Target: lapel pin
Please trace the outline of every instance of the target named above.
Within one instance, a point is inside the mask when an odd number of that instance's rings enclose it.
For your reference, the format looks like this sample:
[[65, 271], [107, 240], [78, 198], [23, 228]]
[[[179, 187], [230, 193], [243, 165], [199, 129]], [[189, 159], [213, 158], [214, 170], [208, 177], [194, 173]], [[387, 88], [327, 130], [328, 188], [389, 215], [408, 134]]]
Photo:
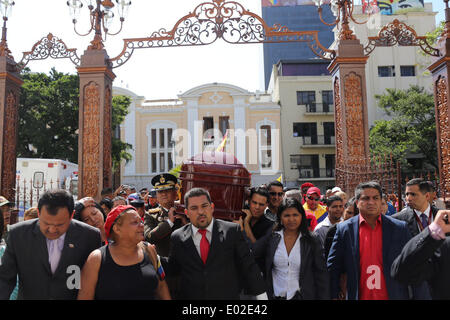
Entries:
[[74, 248], [74, 244], [70, 243], [69, 246], [70, 248]]

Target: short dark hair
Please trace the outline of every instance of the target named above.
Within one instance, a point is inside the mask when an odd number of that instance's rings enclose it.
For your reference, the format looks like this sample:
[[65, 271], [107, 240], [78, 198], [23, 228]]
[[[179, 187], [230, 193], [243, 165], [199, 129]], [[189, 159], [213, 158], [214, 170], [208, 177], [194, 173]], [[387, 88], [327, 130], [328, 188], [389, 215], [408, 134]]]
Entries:
[[422, 194], [424, 194], [428, 192], [433, 192], [434, 186], [433, 188], [432, 183], [421, 178], [416, 178], [409, 180], [406, 184], [406, 186], [409, 186], [418, 185], [419, 189]]
[[371, 181], [367, 182], [363, 182], [359, 184], [358, 185], [355, 190], [355, 196], [356, 200], [359, 200], [361, 196], [363, 190], [366, 189], [371, 188], [375, 189], [379, 191], [380, 198], [382, 197], [383, 191], [381, 186], [378, 182], [374, 181]]
[[341, 201], [341, 202], [343, 201], [342, 198], [336, 195], [334, 195], [326, 199], [326, 204], [329, 208], [331, 206], [333, 202], [337, 201]]
[[109, 198], [105, 198], [101, 200], [99, 204], [101, 205], [99, 206], [104, 205], [109, 209], [112, 209], [113, 204], [112, 200], [109, 199]]
[[250, 192], [250, 199], [252, 199], [253, 195], [256, 194], [260, 195], [261, 196], [265, 197], [267, 202], [269, 201], [270, 197], [268, 190], [266, 188], [258, 187], [256, 188], [252, 188]]
[[310, 238], [311, 234], [308, 228], [309, 226], [308, 220], [307, 220], [305, 211], [300, 201], [299, 201], [295, 198], [284, 198], [281, 204], [278, 208], [277, 215], [277, 223], [274, 230], [281, 230], [284, 228], [281, 223], [281, 216], [282, 214], [286, 209], [293, 208], [297, 209], [301, 215], [302, 218], [299, 229], [301, 234]]
[[58, 209], [63, 208], [67, 208], [70, 216], [74, 209], [74, 200], [72, 195], [68, 191], [60, 189], [61, 190], [50, 190], [45, 192], [40, 198], [38, 204], [38, 209], [41, 213], [42, 207], [46, 206], [46, 210], [47, 210], [49, 214], [53, 215], [57, 214]]
[[110, 194], [111, 192], [111, 194], [115, 191], [111, 188], [104, 188], [101, 192], [102, 197], [104, 195]]
[[348, 209], [346, 208], [353, 206], [354, 212], [354, 214], [355, 216], [359, 214], [359, 210], [357, 206], [356, 199], [357, 198], [353, 197], [349, 199], [344, 206], [344, 209]]
[[284, 188], [283, 184], [279, 181], [275, 181], [277, 180], [270, 182], [267, 186], [267, 188], [269, 191], [272, 186], [276, 186], [279, 187]]
[[209, 203], [211, 203], [211, 198], [209, 193], [206, 189], [200, 188], [192, 188], [185, 194], [184, 199], [184, 203], [187, 210], [188, 206], [188, 202], [189, 198], [202, 196], [204, 195], [206, 196]]

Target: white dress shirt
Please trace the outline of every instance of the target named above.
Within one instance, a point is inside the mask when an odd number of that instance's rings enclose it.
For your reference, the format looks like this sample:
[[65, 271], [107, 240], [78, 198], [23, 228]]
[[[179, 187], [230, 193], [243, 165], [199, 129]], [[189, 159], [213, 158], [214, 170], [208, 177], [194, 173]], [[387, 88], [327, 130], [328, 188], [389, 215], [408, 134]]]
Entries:
[[52, 273], [54, 274], [56, 270], [59, 263], [62, 251], [64, 247], [64, 242], [66, 234], [65, 232], [63, 235], [58, 238], [54, 240], [49, 240], [51, 239], [46, 238], [47, 247], [48, 251], [49, 261], [51, 268]]
[[281, 239], [275, 252], [274, 257], [272, 273], [273, 282], [274, 296], [281, 297], [286, 297], [288, 300], [292, 298], [299, 289], [299, 278], [301, 262], [300, 247], [300, 243], [301, 233], [298, 238], [297, 238], [293, 247], [288, 255], [284, 239], [284, 232], [283, 230], [276, 232], [281, 235]]
[[[430, 217], [431, 211], [431, 207], [429, 204], [427, 208], [423, 213], [427, 216], [427, 220], [428, 222]], [[422, 221], [421, 217], [422, 213], [421, 211], [414, 209], [414, 212], [419, 219], [419, 221]], [[418, 226], [419, 230], [420, 233], [421, 231], [420, 226]]]
[[[193, 241], [199, 255], [200, 256], [201, 256], [200, 249], [200, 244], [202, 237], [202, 235], [198, 232], [199, 228], [195, 227], [192, 223], [191, 225], [192, 229], [192, 235]], [[212, 235], [213, 226], [214, 218], [211, 221], [211, 222], [206, 229], [207, 231], [205, 235], [210, 245], [211, 245]]]

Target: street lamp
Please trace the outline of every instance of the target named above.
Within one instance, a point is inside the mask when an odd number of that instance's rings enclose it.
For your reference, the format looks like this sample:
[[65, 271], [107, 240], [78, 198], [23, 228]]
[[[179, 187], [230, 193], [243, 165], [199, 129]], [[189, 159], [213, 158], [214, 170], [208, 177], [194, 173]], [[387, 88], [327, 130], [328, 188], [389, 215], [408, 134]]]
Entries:
[[[356, 38], [352, 31], [349, 27], [349, 17], [355, 24], [363, 24], [367, 22], [360, 23], [356, 21], [353, 16], [354, 4], [352, 0], [312, 0], [318, 8], [319, 17], [323, 24], [330, 26], [337, 25], [340, 31], [339, 40], [355, 40]], [[332, 12], [336, 17], [335, 21], [331, 23], [325, 22], [322, 17], [322, 5], [329, 4]], [[368, 13], [372, 12], [372, 10], [369, 10]]]
[[11, 53], [7, 46], [7, 39], [6, 32], [7, 34], [6, 22], [11, 13], [12, 8], [15, 4], [15, 2], [10, 0], [0, 0], [0, 12], [3, 17], [2, 37], [0, 45], [0, 56], [6, 56], [11, 57]]
[[[99, 50], [104, 48], [103, 41], [106, 41], [106, 35], [116, 35], [121, 32], [126, 15], [131, 4], [131, 0], [115, 0], [116, 4], [115, 4], [110, 0], [68, 0], [67, 4], [71, 12], [73, 19], [74, 29], [77, 34], [81, 36], [87, 36], [95, 29], [95, 34], [94, 39], [88, 49]], [[86, 3], [90, 13], [90, 28], [88, 32], [84, 34], [79, 33], [76, 28], [77, 20], [81, 10]], [[110, 32], [109, 28], [115, 16], [113, 9], [115, 6], [120, 20], [120, 27], [118, 31], [114, 33]]]

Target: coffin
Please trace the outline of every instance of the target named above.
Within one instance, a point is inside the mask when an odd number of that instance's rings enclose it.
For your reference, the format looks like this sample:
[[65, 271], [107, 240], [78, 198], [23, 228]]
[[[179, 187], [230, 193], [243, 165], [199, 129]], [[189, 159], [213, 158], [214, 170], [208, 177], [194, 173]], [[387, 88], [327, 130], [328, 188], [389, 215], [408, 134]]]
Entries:
[[242, 210], [248, 189], [251, 185], [251, 173], [232, 154], [212, 151], [208, 151], [197, 155], [189, 159], [184, 161], [181, 167], [179, 178], [181, 182], [181, 207], [184, 208], [184, 196], [186, 192], [195, 187], [200, 187], [210, 191], [211, 199], [215, 206], [214, 217], [226, 220], [233, 220], [238, 219], [242, 214]]

